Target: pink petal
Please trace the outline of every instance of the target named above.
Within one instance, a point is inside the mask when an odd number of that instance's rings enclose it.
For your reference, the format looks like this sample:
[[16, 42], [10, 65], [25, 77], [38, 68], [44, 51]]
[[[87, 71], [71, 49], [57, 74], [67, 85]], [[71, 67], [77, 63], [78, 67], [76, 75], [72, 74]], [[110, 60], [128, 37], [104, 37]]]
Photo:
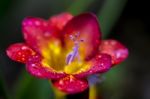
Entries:
[[67, 47], [68, 48], [72, 48], [74, 45], [73, 39], [72, 41], [70, 37], [71, 36], [75, 37], [77, 35], [79, 36], [75, 39], [79, 41], [82, 40], [84, 41], [82, 42], [80, 42], [80, 47], [79, 49], [83, 55], [84, 56], [87, 58], [91, 56], [96, 53], [99, 45], [99, 40], [101, 36], [101, 34], [99, 26], [97, 19], [95, 15], [90, 13], [87, 13], [83, 14], [73, 17], [72, 20], [69, 21], [64, 28], [63, 32], [65, 43]]
[[26, 68], [29, 73], [34, 76], [39, 78], [54, 79], [59, 79], [66, 76], [67, 75], [63, 72], [58, 72], [53, 69], [50, 67], [43, 66], [43, 64], [41, 62], [41, 57], [39, 55], [35, 55], [35, 56], [30, 57], [26, 65]]
[[78, 79], [70, 75], [66, 77], [58, 80], [57, 81], [53, 81], [54, 86], [58, 88], [60, 90], [64, 92], [69, 94], [73, 94], [81, 92], [87, 89], [88, 87], [88, 82], [86, 80], [82, 79]]
[[113, 66], [116, 64], [118, 64], [126, 59], [128, 55], [128, 50], [124, 45], [119, 42], [115, 40], [103, 40], [100, 46], [99, 47], [100, 52], [103, 53], [109, 54], [112, 58], [112, 62]]
[[107, 54], [100, 54], [96, 55], [93, 59], [90, 60], [88, 64], [92, 67], [88, 70], [84, 72], [81, 71], [80, 73], [73, 75], [78, 78], [83, 78], [88, 76], [89, 75], [94, 74], [107, 72], [110, 68], [111, 66], [111, 56]]
[[24, 63], [28, 60], [29, 57], [36, 54], [32, 49], [25, 44], [23, 43], [18, 43], [14, 44], [8, 47], [8, 49], [6, 51], [8, 56], [13, 60]]
[[62, 13], [61, 14], [50, 17], [49, 22], [49, 24], [58, 29], [58, 30], [62, 30], [63, 28], [69, 20], [70, 20], [74, 17], [69, 13], [66, 12]]
[[22, 25], [22, 29], [24, 34], [24, 38], [28, 44], [29, 45], [35, 50], [38, 52], [40, 52], [40, 47], [42, 46], [46, 46], [47, 42], [49, 42], [51, 37], [53, 37], [55, 34], [56, 29], [55, 31], [55, 29], [49, 26], [48, 22], [42, 19], [38, 18], [30, 17], [28, 17], [24, 19]]

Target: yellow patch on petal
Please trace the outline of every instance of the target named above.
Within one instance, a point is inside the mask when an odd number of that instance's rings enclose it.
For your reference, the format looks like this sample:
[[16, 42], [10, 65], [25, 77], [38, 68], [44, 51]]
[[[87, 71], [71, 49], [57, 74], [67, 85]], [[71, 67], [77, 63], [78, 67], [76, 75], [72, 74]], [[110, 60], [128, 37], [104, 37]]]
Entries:
[[50, 48], [53, 52], [53, 54], [58, 55], [59, 55], [61, 51], [61, 47], [60, 42], [56, 41], [55, 40], [54, 44], [51, 43], [47, 46], [49, 46], [49, 50]]
[[59, 40], [51, 40], [47, 45], [46, 47], [42, 47], [41, 50], [42, 48], [42, 55], [43, 57], [42, 64], [47, 67], [52, 67], [54, 70], [59, 71], [63, 71], [65, 64], [65, 60], [64, 62], [65, 58], [65, 54], [62, 48], [61, 44]]
[[64, 73], [71, 74], [77, 74], [81, 72], [88, 71], [86, 70], [90, 69], [90, 65], [85, 63], [81, 63], [77, 61], [76, 61], [74, 62], [73, 62], [69, 65], [65, 66], [64, 71], [66, 72]]

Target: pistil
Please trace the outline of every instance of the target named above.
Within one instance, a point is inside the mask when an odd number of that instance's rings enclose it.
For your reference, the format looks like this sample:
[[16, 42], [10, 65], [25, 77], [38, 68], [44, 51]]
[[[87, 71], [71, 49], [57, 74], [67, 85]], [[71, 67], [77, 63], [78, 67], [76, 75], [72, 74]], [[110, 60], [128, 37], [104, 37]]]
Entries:
[[70, 38], [74, 43], [73, 51], [72, 51], [67, 55], [66, 60], [66, 64], [68, 65], [72, 62], [73, 62], [76, 57], [77, 57], [80, 62], [79, 49], [79, 43], [84, 41], [82, 40], [78, 40], [77, 38], [79, 37], [79, 33], [75, 34], [75, 36], [71, 35], [70, 34]]

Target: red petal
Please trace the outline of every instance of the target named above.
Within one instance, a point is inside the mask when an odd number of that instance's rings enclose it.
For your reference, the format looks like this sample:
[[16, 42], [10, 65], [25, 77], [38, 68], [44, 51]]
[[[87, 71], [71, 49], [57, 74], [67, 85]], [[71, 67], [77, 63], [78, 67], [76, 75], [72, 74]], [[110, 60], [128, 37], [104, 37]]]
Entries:
[[66, 77], [58, 80], [57, 81], [53, 81], [54, 86], [55, 86], [60, 90], [64, 92], [69, 94], [73, 94], [81, 92], [88, 88], [88, 82], [86, 80], [82, 79], [78, 79], [70, 75]]
[[86, 56], [86, 58], [91, 56], [92, 55], [93, 57], [94, 52], [95, 54], [98, 48], [99, 43], [99, 39], [101, 36], [101, 34], [98, 22], [96, 16], [90, 13], [86, 13], [84, 14], [83, 14], [73, 17], [72, 20], [69, 21], [64, 28], [63, 32], [65, 37], [65, 43], [67, 47], [68, 48], [72, 48], [74, 46], [74, 42], [71, 40], [70, 36], [76, 36], [78, 34], [80, 35], [76, 38], [79, 40], [83, 40], [84, 41], [80, 43], [80, 48], [78, 49], [82, 52], [79, 53], [82, 53], [85, 58]]
[[63, 28], [70, 19], [72, 19], [73, 16], [69, 13], [65, 12], [66, 13], [62, 13], [58, 15], [50, 17], [49, 22], [49, 24], [53, 26], [59, 30], [62, 30]]
[[96, 56], [96, 57], [89, 61], [89, 63], [91, 66], [92, 67], [88, 70], [84, 72], [81, 71], [80, 73], [73, 75], [78, 78], [82, 78], [87, 77], [87, 76], [92, 74], [103, 73], [109, 70], [111, 66], [111, 56], [107, 54], [99, 54], [97, 55]]
[[39, 52], [41, 50], [39, 50], [40, 48], [38, 47], [45, 46], [50, 39], [51, 37], [55, 35], [54, 32], [55, 34], [55, 29], [49, 26], [47, 22], [44, 20], [39, 18], [27, 17], [29, 18], [25, 18], [23, 21], [22, 26], [24, 27], [22, 27], [23, 29], [24, 37], [27, 43], [34, 49]]
[[39, 78], [54, 79], [59, 79], [66, 76], [67, 75], [63, 72], [57, 72], [53, 69], [49, 67], [43, 66], [41, 62], [41, 57], [37, 55], [30, 57], [28, 63], [27, 61], [26, 68], [27, 70], [30, 74]]
[[113, 66], [116, 64], [118, 64], [126, 59], [128, 55], [128, 49], [123, 45], [119, 42], [115, 40], [103, 40], [100, 46], [99, 47], [100, 52], [103, 53], [109, 54], [112, 58], [112, 62]]
[[29, 57], [36, 54], [34, 51], [25, 44], [21, 43], [18, 43], [14, 44], [10, 46], [9, 47], [6, 51], [8, 56], [13, 60], [24, 63], [28, 60]]

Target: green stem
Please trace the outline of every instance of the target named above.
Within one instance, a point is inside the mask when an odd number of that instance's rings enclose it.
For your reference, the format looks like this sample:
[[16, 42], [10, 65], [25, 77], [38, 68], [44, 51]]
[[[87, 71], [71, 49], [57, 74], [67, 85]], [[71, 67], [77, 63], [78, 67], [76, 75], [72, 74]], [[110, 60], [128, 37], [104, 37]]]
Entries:
[[55, 96], [55, 99], [66, 99], [66, 94], [53, 87]]
[[114, 25], [117, 21], [120, 16], [123, 9], [124, 8], [127, 1], [128, 0], [105, 0], [104, 4], [101, 10], [99, 11], [98, 16], [98, 17], [100, 21], [102, 32], [104, 33], [103, 37], [106, 37]]
[[97, 92], [96, 85], [92, 85], [91, 87], [90, 85], [89, 92], [89, 99], [97, 99]]

